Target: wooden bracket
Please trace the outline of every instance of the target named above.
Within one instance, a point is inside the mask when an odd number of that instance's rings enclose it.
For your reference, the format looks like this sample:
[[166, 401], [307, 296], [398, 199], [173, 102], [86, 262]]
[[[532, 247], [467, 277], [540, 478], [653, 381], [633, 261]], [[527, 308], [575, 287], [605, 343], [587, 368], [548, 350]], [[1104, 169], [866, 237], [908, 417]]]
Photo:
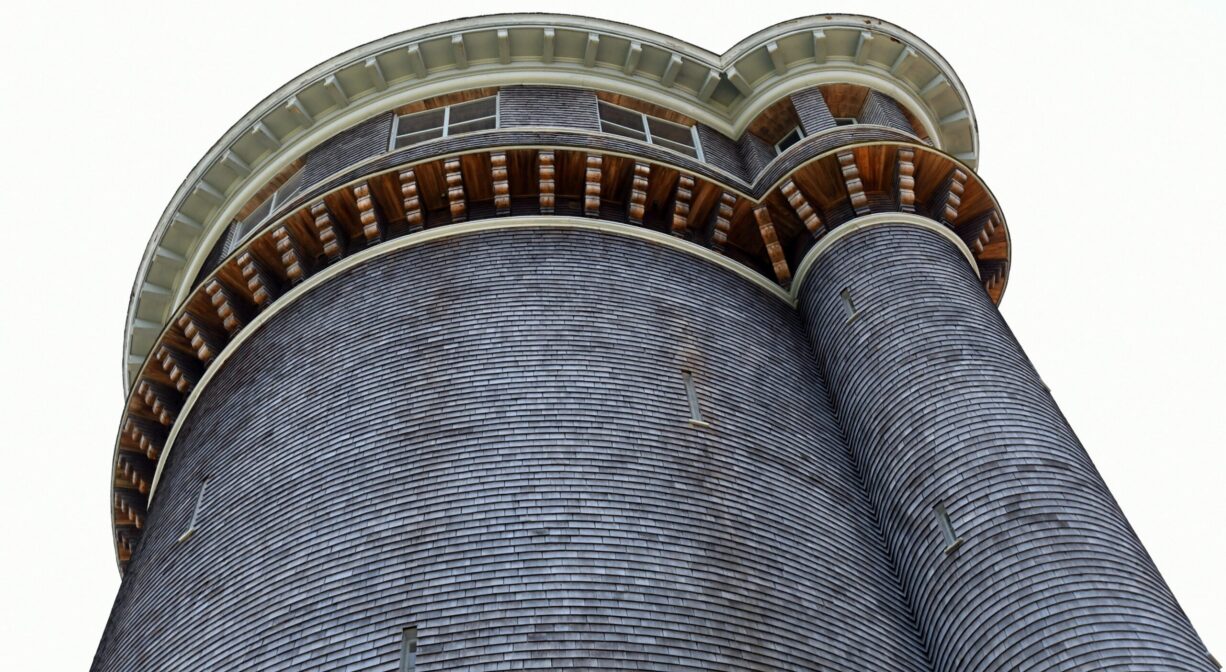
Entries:
[[178, 392], [185, 395], [189, 393], [199, 379], [201, 371], [200, 363], [192, 357], [162, 343], [155, 351], [154, 356], [175, 386]]
[[600, 213], [603, 156], [596, 154], [587, 154], [586, 159], [585, 186], [584, 195], [584, 215], [590, 217], [599, 217]]
[[399, 171], [398, 176], [405, 218], [410, 234], [424, 229], [424, 221], [418, 187], [414, 170], [410, 168]]
[[253, 302], [262, 309], [268, 307], [280, 295], [274, 278], [257, 258], [248, 251], [243, 253], [238, 257], [237, 262], [252, 298]]
[[452, 157], [444, 162], [444, 169], [447, 188], [447, 195], [452, 222], [462, 222], [467, 220], [466, 199], [463, 182], [463, 176], [461, 168], [461, 159]]
[[822, 222], [815, 209], [791, 179], [789, 178], [781, 186], [781, 192], [797, 215], [803, 222], [806, 228], [815, 239], [822, 236], [826, 231]]
[[946, 180], [944, 190], [938, 192], [939, 201], [934, 209], [939, 219], [952, 227], [956, 223], [965, 187], [965, 183], [968, 178], [967, 174], [960, 169], [954, 168]]
[[768, 208], [764, 205], [758, 205], [753, 210], [754, 216], [778, 281], [782, 285], [787, 285], [792, 279], [785, 255], [776, 233]]
[[497, 216], [504, 216], [511, 213], [511, 203], [509, 183], [509, 173], [507, 163], [507, 156], [505, 152], [491, 152], [490, 156], [491, 166], [491, 178], [493, 187], [495, 212]]
[[976, 256], [983, 253], [986, 245], [988, 245], [995, 236], [999, 226], [999, 222], [995, 211], [991, 211], [986, 216], [979, 218], [982, 222], [976, 235], [970, 242], [970, 247]]
[[722, 192], [720, 197], [718, 206], [714, 212], [715, 219], [710, 242], [715, 249], [722, 252], [726, 244], [731, 227], [731, 221], [737, 200], [736, 196], [728, 192]]
[[160, 423], [165, 426], [172, 425], [181, 407], [181, 401], [176, 391], [157, 383], [141, 378], [135, 389], [136, 395], [142, 399]]
[[675, 193], [671, 227], [671, 234], [680, 237], [687, 237], [688, 231], [688, 222], [690, 211], [692, 195], [695, 182], [693, 177], [682, 173], [678, 180]]
[[353, 194], [355, 198], [364, 237], [368, 246], [381, 242], [384, 238], [385, 226], [384, 221], [370, 192], [369, 182], [363, 182], [353, 187]]
[[857, 215], [865, 215], [871, 212], [860, 175], [859, 169], [853, 152], [840, 152], [837, 156], [849, 197], [851, 206]]
[[207, 325], [204, 321], [191, 312], [184, 312], [177, 320], [178, 325], [194, 350], [197, 357], [201, 362], [206, 364], [212, 361], [220, 351], [223, 341]]
[[215, 277], [205, 285], [205, 291], [216, 311], [226, 331], [232, 335], [241, 329], [247, 322], [242, 314], [240, 305], [232, 291]]
[[553, 150], [542, 150], [538, 152], [539, 174], [539, 200], [541, 214], [553, 214], [555, 207], [555, 175], [556, 171], [554, 163], [555, 158]]
[[630, 223], [641, 225], [644, 217], [648, 186], [651, 168], [649, 164], [637, 161], [634, 165], [628, 208], [628, 219]]
[[897, 150], [896, 184], [898, 208], [901, 212], [914, 213], [916, 209], [915, 202], [916, 198], [914, 190], [915, 186], [915, 165], [914, 161], [915, 153], [913, 149], [901, 147]]
[[160, 454], [166, 437], [166, 431], [155, 422], [129, 414], [125, 421], [122, 431], [135, 446], [151, 460], [156, 460]]
[[314, 225], [325, 255], [330, 262], [337, 262], [345, 255], [345, 239], [343, 230], [337, 225], [324, 201], [318, 201], [310, 207], [311, 214], [314, 218]]
[[283, 225], [272, 231], [271, 237], [275, 244], [275, 248], [280, 257], [283, 268], [290, 283], [296, 285], [308, 276], [305, 257], [297, 241], [290, 232], [288, 228]]
[[143, 528], [145, 520], [145, 501], [139, 494], [128, 491], [116, 491], [114, 494], [114, 504], [116, 509], [129, 521], [138, 529]]
[[152, 481], [153, 472], [147, 460], [128, 453], [120, 452], [116, 459], [115, 471], [131, 484], [133, 488], [142, 494], [147, 494]]

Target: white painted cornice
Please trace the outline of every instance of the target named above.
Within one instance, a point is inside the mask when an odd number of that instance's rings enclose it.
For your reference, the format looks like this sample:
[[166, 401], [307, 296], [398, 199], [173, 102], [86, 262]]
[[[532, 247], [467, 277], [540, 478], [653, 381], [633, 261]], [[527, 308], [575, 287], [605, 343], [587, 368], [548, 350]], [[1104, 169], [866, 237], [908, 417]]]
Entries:
[[190, 284], [216, 240], [244, 204], [281, 169], [324, 140], [369, 117], [411, 101], [472, 88], [530, 83], [590, 88], [626, 94], [681, 112], [732, 137], [738, 137], [757, 114], [784, 95], [818, 84], [840, 82], [860, 84], [888, 93], [921, 121], [936, 147], [974, 167], [979, 156], [976, 123], [970, 100], [952, 68], [934, 49], [900, 27], [869, 17], [835, 14], [794, 19], [759, 31], [720, 55], [656, 32], [606, 20], [551, 14], [507, 14], [461, 19], [423, 27], [375, 40], [332, 58], [293, 79], [258, 104], [223, 135], [187, 176], [169, 203], [151, 237], [136, 276], [126, 320], [123, 358], [125, 393], [163, 325], [188, 295]]

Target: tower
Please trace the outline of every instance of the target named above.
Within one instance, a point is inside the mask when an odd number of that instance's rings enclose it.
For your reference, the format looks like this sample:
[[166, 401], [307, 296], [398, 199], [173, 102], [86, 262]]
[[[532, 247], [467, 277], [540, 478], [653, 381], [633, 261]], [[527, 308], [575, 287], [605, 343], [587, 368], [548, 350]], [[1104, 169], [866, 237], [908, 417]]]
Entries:
[[611, 669], [1214, 669], [1213, 663], [996, 309], [1008, 279], [1009, 237], [1003, 212], [975, 170], [979, 153], [974, 113], [954, 70], [929, 46], [900, 28], [868, 18], [830, 14], [769, 27], [720, 56], [629, 26], [573, 17], [514, 15], [463, 20], [392, 36], [338, 56], [275, 92], [226, 134], [193, 171], [160, 220], [139, 271], [124, 344], [129, 395], [115, 449], [114, 506], [117, 556], [125, 577], [95, 663], [96, 670], [200, 668], [508, 669], [545, 666]]

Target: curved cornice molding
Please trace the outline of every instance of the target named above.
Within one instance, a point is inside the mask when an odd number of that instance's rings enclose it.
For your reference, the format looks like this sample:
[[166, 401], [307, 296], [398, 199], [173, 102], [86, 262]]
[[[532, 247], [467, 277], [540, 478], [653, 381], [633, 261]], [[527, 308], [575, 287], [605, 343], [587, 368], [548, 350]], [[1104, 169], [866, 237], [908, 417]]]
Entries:
[[865, 16], [833, 14], [796, 19], [769, 27], [741, 41], [721, 56], [662, 34], [607, 20], [553, 14], [506, 14], [454, 20], [388, 36], [338, 55], [300, 75], [260, 102], [226, 133], [189, 173], [159, 219], [136, 274], [125, 327], [123, 377], [126, 391], [151, 339], [191, 288], [188, 273], [208, 252], [209, 244], [251, 196], [288, 163], [336, 133], [372, 115], [415, 100], [471, 88], [524, 83], [553, 84], [600, 89], [630, 95], [676, 110], [735, 138], [755, 116], [778, 98], [800, 89], [832, 81], [860, 84], [888, 93], [915, 115], [937, 147], [974, 168], [978, 158], [976, 123], [968, 95], [949, 64], [923, 40], [892, 24]]

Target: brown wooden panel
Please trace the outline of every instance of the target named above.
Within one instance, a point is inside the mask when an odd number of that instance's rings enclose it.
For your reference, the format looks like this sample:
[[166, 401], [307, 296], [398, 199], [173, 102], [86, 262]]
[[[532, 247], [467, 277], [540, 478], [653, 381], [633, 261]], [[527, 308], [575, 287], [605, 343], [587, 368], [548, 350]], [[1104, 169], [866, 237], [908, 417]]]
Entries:
[[460, 157], [460, 161], [464, 190], [468, 203], [485, 203], [493, 200], [492, 168], [488, 152], [477, 152]]
[[629, 195], [630, 184], [633, 173], [634, 160], [628, 158], [610, 155], [604, 155], [602, 169], [601, 195], [603, 200], [608, 203], [625, 204]]
[[833, 117], [856, 117], [860, 114], [869, 91], [866, 87], [850, 84], [836, 83], [834, 84], [825, 84], [818, 87], [826, 101]]
[[823, 209], [828, 209], [832, 204], [846, 200], [847, 194], [843, 179], [843, 173], [836, 156], [830, 155], [810, 163], [793, 173], [791, 179], [812, 203]]
[[414, 165], [414, 171], [424, 209], [431, 212], [448, 208], [446, 182], [444, 175], [442, 161], [429, 161]]
[[533, 196], [539, 194], [539, 176], [537, 168], [537, 150], [530, 149], [508, 151], [508, 166], [511, 197]]
[[764, 110], [747, 126], [747, 130], [773, 146], [789, 132], [800, 124], [800, 119], [789, 96], [784, 96]]
[[368, 181], [376, 206], [384, 218], [386, 225], [403, 222], [404, 216], [403, 196], [398, 178], [399, 170], [371, 177]]
[[982, 182], [971, 176], [965, 184], [959, 208], [958, 220], [975, 219], [996, 208], [992, 200], [990, 194]]
[[500, 87], [485, 87], [483, 88], [473, 89], [441, 95], [402, 105], [393, 111], [398, 115], [408, 114], [428, 110], [496, 95]]
[[555, 158], [555, 194], [560, 197], [577, 198], [581, 197], [584, 192], [586, 179], [586, 153], [574, 151], [559, 150], [554, 152]]
[[601, 100], [659, 118], [676, 123], [688, 126], [694, 126], [697, 122], [692, 118], [670, 109], [648, 102], [630, 96], [602, 91], [597, 91], [596, 96]]
[[927, 204], [934, 198], [936, 190], [940, 188], [952, 165], [947, 159], [935, 153], [924, 151], [917, 151], [915, 158], [915, 194], [917, 203]]
[[897, 147], [890, 145], [872, 145], [859, 147], [853, 150], [863, 187], [865, 192], [881, 192], [892, 193], [894, 189], [894, 178]]
[[706, 230], [723, 193], [722, 187], [701, 179], [696, 181], [690, 205], [689, 225], [693, 235], [693, 240], [704, 242], [706, 241], [701, 237], [706, 235]]

